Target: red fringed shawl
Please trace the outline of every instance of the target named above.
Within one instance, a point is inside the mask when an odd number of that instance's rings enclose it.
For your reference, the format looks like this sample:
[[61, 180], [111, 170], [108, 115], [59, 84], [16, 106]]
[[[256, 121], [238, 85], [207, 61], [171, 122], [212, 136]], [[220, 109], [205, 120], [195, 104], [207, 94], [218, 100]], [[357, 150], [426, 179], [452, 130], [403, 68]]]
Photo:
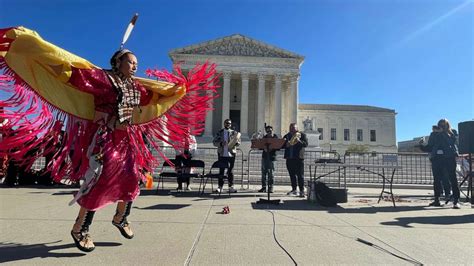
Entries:
[[[89, 62], [43, 40], [33, 31], [21, 27], [17, 28], [0, 29], [0, 69], [4, 72], [0, 77], [0, 89], [9, 97], [0, 100], [0, 122], [8, 118], [8, 123], [0, 128], [3, 137], [0, 146], [0, 157], [7, 155], [27, 166], [31, 166], [38, 157], [52, 154], [53, 160], [47, 167], [56, 181], [66, 178], [75, 181], [81, 179], [88, 169], [87, 150], [99, 126], [95, 119], [96, 112], [108, 104], [116, 104], [114, 91], [109, 81], [103, 78], [103, 71]], [[135, 82], [142, 92], [140, 107], [134, 114], [134, 123], [126, 128], [132, 146], [135, 151], [135, 161], [139, 169], [150, 170], [158, 165], [158, 158], [153, 157], [151, 149], [155, 149], [166, 160], [159, 147], [160, 143], [166, 143], [178, 149], [184, 147], [187, 134], [199, 135], [203, 130], [206, 112], [212, 109], [211, 102], [216, 97], [217, 79], [215, 65], [206, 63], [195, 66], [185, 76], [179, 66], [175, 66], [172, 73], [166, 71], [147, 70], [147, 75], [158, 80], [136, 78]], [[26, 157], [28, 151], [36, 148], [43, 152]], [[105, 108], [110, 114], [112, 111]]]

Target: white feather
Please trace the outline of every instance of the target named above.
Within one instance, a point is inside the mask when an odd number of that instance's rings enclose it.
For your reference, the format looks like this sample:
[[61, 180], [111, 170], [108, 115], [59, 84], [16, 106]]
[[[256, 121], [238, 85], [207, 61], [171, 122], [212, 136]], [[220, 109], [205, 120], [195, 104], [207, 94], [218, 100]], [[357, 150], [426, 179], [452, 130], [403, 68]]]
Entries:
[[125, 44], [129, 37], [135, 25], [136, 21], [138, 17], [138, 14], [136, 13], [131, 20], [124, 34], [123, 39], [121, 44], [121, 48], [123, 48], [124, 43]]

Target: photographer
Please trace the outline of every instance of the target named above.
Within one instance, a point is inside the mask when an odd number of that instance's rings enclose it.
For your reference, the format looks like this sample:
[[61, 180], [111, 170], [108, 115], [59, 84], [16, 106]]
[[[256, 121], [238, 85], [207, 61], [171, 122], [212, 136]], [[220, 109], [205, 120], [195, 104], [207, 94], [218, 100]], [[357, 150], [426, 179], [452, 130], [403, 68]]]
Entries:
[[[459, 210], [460, 206], [458, 202], [460, 194], [456, 177], [456, 163], [455, 159], [458, 154], [457, 153], [456, 138], [447, 119], [441, 119], [438, 123], [439, 130], [434, 130], [430, 135], [427, 146], [420, 146], [421, 149], [426, 152], [430, 152], [430, 157], [432, 164], [432, 169], [434, 181], [434, 201], [428, 205], [431, 206], [442, 206], [439, 200], [442, 190], [441, 182], [444, 174], [447, 176], [453, 193], [453, 208]], [[420, 142], [421, 145], [424, 142]]]

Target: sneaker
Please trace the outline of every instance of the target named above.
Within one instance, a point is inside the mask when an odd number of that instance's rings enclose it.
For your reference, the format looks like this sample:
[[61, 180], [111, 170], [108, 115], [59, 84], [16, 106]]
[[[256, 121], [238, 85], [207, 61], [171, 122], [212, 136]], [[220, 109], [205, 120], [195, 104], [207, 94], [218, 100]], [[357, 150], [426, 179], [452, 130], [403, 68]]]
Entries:
[[269, 193], [273, 193], [273, 188], [271, 186], [269, 189]]
[[453, 204], [453, 209], [460, 209], [461, 207], [459, 203], [457, 202]]
[[229, 187], [229, 193], [235, 193], [238, 191], [232, 187]]
[[258, 189], [258, 192], [266, 192], [266, 188], [262, 187], [259, 191]]
[[192, 191], [193, 190], [189, 187], [185, 187], [187, 188], [184, 190], [188, 191]]
[[214, 191], [217, 193], [221, 193], [222, 192], [222, 188], [220, 187], [219, 187]]
[[434, 201], [429, 204], [429, 206], [440, 207], [441, 205], [439, 201], [437, 200]]
[[293, 190], [289, 192], [286, 194], [289, 196], [297, 196], [298, 194], [299, 193], [295, 190]]
[[300, 197], [304, 198], [305, 196], [305, 195], [304, 191], [300, 191], [299, 193], [299, 197]]

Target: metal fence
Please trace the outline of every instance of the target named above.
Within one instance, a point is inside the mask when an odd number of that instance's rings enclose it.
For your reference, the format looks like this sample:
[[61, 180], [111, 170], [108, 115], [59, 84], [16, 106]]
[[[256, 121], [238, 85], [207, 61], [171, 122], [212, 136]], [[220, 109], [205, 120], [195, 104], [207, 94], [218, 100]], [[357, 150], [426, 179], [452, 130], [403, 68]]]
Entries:
[[[244, 188], [249, 188], [249, 182], [247, 172], [244, 167], [247, 161], [243, 153], [240, 149], [237, 149], [236, 159], [234, 165], [233, 174], [234, 172], [234, 184], [240, 184]], [[217, 148], [209, 147], [199, 148], [193, 153], [192, 159], [196, 160], [200, 160], [204, 161], [205, 165], [205, 171], [208, 172], [213, 163], [218, 160]], [[175, 158], [176, 154], [175, 149], [168, 146], [160, 147], [161, 153], [168, 158], [171, 159]], [[162, 168], [161, 164], [153, 169], [153, 177], [157, 178]], [[156, 157], [162, 156], [156, 151], [152, 151], [153, 155]]]
[[[305, 179], [309, 180], [310, 176], [314, 174], [315, 167], [314, 162], [319, 159], [340, 157], [341, 162], [349, 164], [382, 164], [383, 156], [388, 155], [397, 155], [397, 164], [402, 168], [396, 171], [393, 182], [395, 184], [432, 184], [433, 180], [430, 161], [427, 153], [379, 153], [375, 152], [365, 153], [348, 153], [342, 156], [334, 152], [323, 151], [307, 150], [305, 153]], [[261, 180], [261, 150], [250, 150], [246, 155], [238, 148], [234, 169], [234, 184], [240, 184], [242, 188], [249, 188], [250, 184], [260, 184]], [[380, 179], [377, 175], [351, 168], [347, 168], [346, 173], [347, 183], [380, 183]], [[285, 185], [290, 183], [289, 177], [286, 167], [286, 162], [283, 158], [283, 151], [277, 151], [277, 160], [275, 163], [275, 168], [274, 177], [276, 185]], [[198, 148], [194, 154], [193, 159], [205, 161], [206, 173], [214, 161], [218, 160], [217, 148]], [[161, 147], [161, 151], [167, 158], [175, 158], [175, 150], [171, 147]], [[325, 177], [325, 182], [335, 182], [340, 179], [340, 173], [336, 172]], [[327, 167], [317, 167], [318, 174], [322, 173], [321, 171], [329, 172], [337, 169], [337, 165], [329, 164]], [[32, 167], [37, 170], [44, 168], [44, 158], [39, 158]], [[157, 176], [161, 170], [161, 166], [157, 166], [152, 173]], [[154, 156], [159, 157], [159, 152], [153, 151]]]
[[[395, 172], [393, 183], [396, 184], [432, 184], [433, 180], [431, 169], [431, 164], [428, 157], [428, 154], [422, 153], [383, 153], [371, 152], [369, 153], [346, 153], [343, 158], [344, 163], [349, 164], [359, 164], [382, 165], [384, 164], [383, 157], [389, 155], [396, 156], [397, 161], [396, 164], [402, 167]], [[355, 169], [347, 169], [346, 175], [348, 183], [376, 183], [380, 182], [380, 178], [373, 174]]]

